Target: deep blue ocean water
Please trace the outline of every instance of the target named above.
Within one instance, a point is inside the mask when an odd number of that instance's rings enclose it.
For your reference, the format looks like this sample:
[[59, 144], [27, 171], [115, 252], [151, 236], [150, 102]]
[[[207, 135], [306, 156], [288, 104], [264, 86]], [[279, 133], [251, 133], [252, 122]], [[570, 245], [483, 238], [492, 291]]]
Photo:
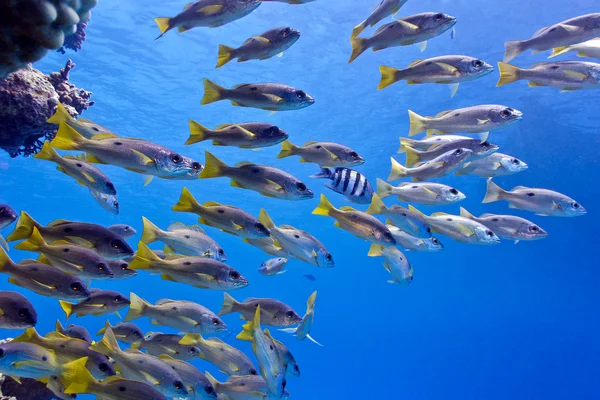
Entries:
[[[482, 204], [486, 180], [470, 176], [448, 176], [441, 181], [458, 187], [468, 198], [460, 204], [474, 214], [515, 212], [541, 225], [550, 235], [541, 241], [483, 247], [457, 243], [441, 236], [446, 249], [438, 253], [407, 253], [416, 271], [411, 286], [390, 285], [380, 258], [367, 258], [369, 244], [333, 226], [333, 219], [310, 215], [319, 199], [297, 202], [277, 200], [229, 186], [228, 179], [173, 181], [157, 179], [144, 188], [142, 176], [111, 166], [102, 167], [118, 188], [121, 215], [113, 216], [98, 206], [87, 190], [59, 172], [52, 163], [0, 155], [2, 179], [1, 202], [26, 211], [42, 224], [60, 218], [104, 224], [128, 223], [139, 231], [130, 242], [134, 248], [140, 236], [142, 215], [164, 228], [174, 221], [195, 224], [195, 216], [171, 211], [185, 185], [200, 202], [212, 200], [241, 207], [256, 216], [264, 206], [277, 224], [290, 224], [315, 234], [332, 252], [337, 266], [329, 271], [291, 260], [286, 274], [273, 277], [259, 275], [256, 268], [270, 257], [226, 234], [207, 228], [229, 255], [228, 263], [249, 278], [250, 286], [230, 294], [240, 300], [249, 297], [274, 297], [289, 304], [302, 314], [311, 291], [318, 290], [315, 325], [312, 334], [325, 348], [280, 332], [275, 333], [293, 352], [303, 373], [301, 379], [290, 378], [288, 387], [294, 399], [596, 399], [600, 397], [598, 329], [600, 269], [597, 247], [598, 205], [600, 95], [593, 91], [561, 93], [553, 88], [529, 88], [524, 81], [496, 89], [497, 71], [479, 80], [462, 84], [453, 100], [444, 85], [407, 85], [402, 82], [378, 92], [379, 65], [403, 67], [415, 59], [447, 54], [465, 54], [481, 58], [494, 66], [503, 57], [504, 41], [529, 38], [537, 29], [575, 16], [599, 11], [590, 1], [432, 1], [409, 1], [398, 14], [404, 16], [426, 11], [443, 11], [458, 18], [455, 40], [447, 33], [430, 41], [424, 54], [415, 45], [366, 54], [348, 66], [350, 32], [375, 7], [376, 1], [319, 1], [299, 6], [267, 2], [245, 18], [218, 29], [196, 29], [180, 35], [172, 31], [158, 41], [153, 17], [175, 15], [187, 1], [103, 1], [95, 8], [82, 52], [50, 55], [34, 66], [45, 72], [58, 70], [70, 56], [77, 65], [70, 78], [79, 87], [93, 91], [96, 104], [83, 115], [121, 135], [152, 140], [203, 162], [206, 148], [231, 165], [243, 160], [280, 167], [303, 179], [317, 194], [323, 191], [336, 206], [349, 205], [342, 197], [320, 186], [325, 182], [308, 178], [318, 167], [299, 163], [297, 158], [276, 159], [280, 146], [255, 151], [210, 146], [209, 141], [185, 148], [190, 118], [210, 127], [230, 122], [265, 121], [281, 126], [296, 145], [311, 140], [338, 141], [355, 149], [368, 160], [358, 169], [374, 183], [376, 177], [386, 178], [400, 137], [408, 133], [407, 108], [424, 115], [471, 105], [496, 103], [511, 106], [524, 112], [522, 122], [491, 134], [490, 140], [529, 164], [527, 172], [494, 180], [502, 187], [525, 186], [548, 188], [567, 194], [588, 209], [587, 216], [575, 218], [538, 217], [518, 210], [509, 210], [506, 203]], [[317, 100], [307, 109], [268, 116], [268, 111], [232, 107], [227, 101], [200, 107], [203, 77], [227, 86], [256, 82], [279, 82], [302, 88]], [[301, 30], [302, 38], [282, 57], [215, 68], [218, 44], [239, 45], [247, 38], [282, 24]], [[93, 285], [136, 294], [152, 302], [162, 298], [194, 300], [217, 312], [224, 298], [221, 292], [199, 290], [141, 273], [134, 279]], [[66, 320], [58, 303], [10, 285], [3, 279], [0, 288], [22, 292], [34, 303], [40, 316], [37, 328], [42, 334], [54, 329], [55, 319]], [[250, 344], [234, 339], [242, 324], [235, 314], [223, 317], [233, 332], [225, 340], [251, 353]], [[68, 320], [95, 332], [105, 324], [102, 316]], [[525, 67], [546, 59], [547, 53], [534, 55], [525, 54], [513, 61]], [[445, 207], [418, 207], [428, 213], [441, 210], [458, 214], [459, 204]], [[202, 361], [195, 364], [224, 379], [211, 365]], [[144, 319], [135, 321], [146, 331], [157, 330]], [[11, 250], [15, 261], [33, 254]], [[318, 278], [314, 283], [300, 278], [307, 272]], [[2, 331], [0, 336], [16, 336], [18, 332]]]

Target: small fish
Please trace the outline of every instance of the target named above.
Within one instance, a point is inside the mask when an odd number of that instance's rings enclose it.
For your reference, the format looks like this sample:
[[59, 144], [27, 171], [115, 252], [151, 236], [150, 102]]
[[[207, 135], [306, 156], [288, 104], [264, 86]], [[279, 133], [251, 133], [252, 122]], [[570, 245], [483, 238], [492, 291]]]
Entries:
[[122, 237], [102, 226], [94, 224], [78, 222], [73, 222], [65, 220], [58, 220], [51, 222], [48, 226], [44, 226], [35, 221], [29, 214], [21, 211], [21, 216], [18, 221], [15, 231], [11, 233], [7, 239], [9, 241], [16, 241], [30, 238], [35, 227], [45, 240], [50, 243], [57, 241], [65, 240], [74, 244], [92, 249], [105, 258], [110, 260], [117, 259], [121, 259], [133, 255], [133, 250]]
[[139, 327], [132, 323], [122, 322], [112, 326], [108, 320], [107, 320], [104, 327], [96, 334], [97, 336], [105, 334], [107, 328], [111, 328], [116, 339], [119, 341], [126, 343], [133, 343], [138, 341], [143, 340], [144, 336], [143, 331]]
[[36, 325], [38, 320], [37, 313], [34, 307], [27, 298], [20, 294], [15, 292], [5, 291], [0, 291], [0, 329], [23, 329], [30, 328]]
[[354, 27], [351, 37], [354, 38], [358, 36], [369, 26], [373, 27], [382, 20], [389, 16], [395, 16], [400, 9], [408, 0], [382, 0], [381, 2], [364, 21]]
[[462, 55], [449, 55], [414, 61], [406, 69], [400, 70], [390, 67], [384, 66], [380, 66], [381, 80], [377, 90], [383, 89], [400, 80], [406, 80], [409, 85], [413, 84], [434, 83], [451, 85], [452, 93], [452, 97], [457, 92], [459, 83], [477, 79], [491, 73], [494, 69], [492, 66], [479, 59]]
[[271, 276], [282, 274], [288, 271], [286, 270], [282, 270], [285, 266], [288, 260], [287, 258], [280, 257], [276, 258], [273, 258], [266, 261], [261, 264], [258, 270], [262, 275]]
[[355, 151], [346, 146], [330, 142], [322, 142], [310, 141], [306, 143], [301, 147], [296, 146], [288, 140], [282, 142], [282, 149], [277, 158], [284, 158], [292, 156], [301, 156], [300, 162], [306, 162], [315, 163], [322, 167], [349, 167], [361, 165], [366, 161]]
[[152, 320], [153, 324], [167, 326], [174, 328], [186, 333], [212, 334], [226, 331], [228, 329], [226, 325], [218, 316], [208, 309], [194, 302], [179, 300], [164, 299], [160, 300], [154, 306], [142, 299], [134, 293], [131, 293], [130, 298], [131, 302], [129, 312], [123, 321], [128, 322], [143, 317], [147, 317]]
[[407, 258], [401, 251], [394, 247], [385, 247], [377, 244], [373, 244], [368, 254], [369, 256], [373, 257], [382, 256], [384, 259], [384, 266], [388, 272], [392, 275], [393, 280], [388, 280], [388, 283], [398, 284], [407, 286], [413, 281], [413, 268]]
[[30, 290], [40, 295], [62, 300], [78, 300], [87, 298], [90, 293], [83, 281], [79, 277], [68, 274], [56, 268], [46, 264], [40, 263], [34, 260], [24, 260], [18, 263], [14, 263], [8, 256], [4, 250], [0, 247], [0, 272], [8, 274], [10, 283]]
[[500, 240], [496, 234], [484, 225], [471, 219], [440, 212], [433, 213], [430, 217], [423, 214], [413, 206], [409, 205], [409, 209], [417, 213], [421, 213], [431, 227], [432, 232], [439, 233], [449, 237], [456, 241], [464, 243], [480, 245], [494, 245], [500, 243]]
[[[412, 182], [419, 182], [448, 175], [452, 171], [465, 163], [472, 155], [474, 151], [464, 148], [459, 148], [442, 154], [431, 160], [417, 164], [412, 168], [408, 168], [402, 165], [393, 158], [391, 158], [392, 166], [388, 181], [393, 181], [405, 178], [412, 178]], [[413, 151], [408, 146], [406, 151]]]
[[181, 344], [197, 346], [201, 351], [200, 357], [214, 365], [223, 373], [234, 376], [241, 375], [257, 375], [258, 373], [251, 360], [241, 351], [217, 338], [204, 339], [200, 334], [186, 334], [180, 343]]
[[90, 349], [90, 344], [84, 341], [66, 336], [57, 332], [51, 332], [45, 337], [40, 336], [38, 332], [33, 328], [29, 328], [21, 335], [13, 340], [13, 342], [20, 342], [38, 345], [55, 353], [58, 364], [64, 364], [84, 358], [85, 362], [82, 364], [98, 379], [104, 379], [116, 374], [115, 368], [106, 356]]
[[499, 176], [506, 176], [525, 171], [529, 167], [526, 163], [514, 157], [500, 153], [495, 153], [487, 157], [479, 160], [477, 160], [463, 166], [455, 171], [455, 175], [473, 175], [485, 178], [489, 178]]
[[183, 338], [183, 336], [175, 334], [165, 334], [161, 332], [149, 332], [144, 336], [143, 340], [133, 343], [130, 348], [140, 350], [144, 350], [149, 354], [158, 357], [163, 354], [166, 354], [176, 359], [185, 361], [199, 358], [201, 353], [200, 349], [198, 347], [191, 345], [183, 345], [179, 343]]
[[[439, 113], [434, 117], [423, 117], [410, 110], [408, 111], [410, 122], [409, 136], [414, 136], [426, 130], [428, 136], [434, 134], [463, 133], [476, 133], [482, 135], [482, 141], [487, 139], [487, 135], [490, 131], [500, 129], [520, 121], [522, 117], [522, 112], [513, 108], [501, 105], [481, 105], [452, 110], [443, 111]], [[411, 147], [413, 141], [409, 140], [400, 143]], [[452, 143], [460, 142], [468, 139], [464, 138], [460, 141], [457, 137]], [[431, 147], [427, 149], [417, 149], [422, 151], [433, 150]]]
[[167, 251], [180, 253], [187, 256], [198, 256], [210, 258], [224, 262], [228, 259], [224, 250], [218, 243], [208, 236], [204, 230], [198, 226], [186, 226], [181, 223], [177, 223], [171, 224], [165, 232], [159, 228], [146, 218], [142, 216], [144, 229], [141, 240], [144, 244], [148, 244], [158, 241], [164, 242]]
[[[207, 371], [205, 374], [219, 395], [225, 399], [251, 400], [272, 399], [290, 399], [289, 391], [285, 390], [281, 397], [271, 393], [269, 388], [264, 378], [259, 375], [235, 376], [231, 376], [224, 382], [220, 382]], [[263, 0], [266, 1], [282, 1], [280, 0]]]
[[116, 134], [109, 129], [84, 118], [74, 119], [64, 106], [59, 101], [55, 112], [46, 122], [50, 124], [60, 125], [61, 123], [65, 123], [78, 132], [78, 133], [86, 138], [90, 139], [94, 136], [101, 134], [115, 135]]
[[123, 260], [113, 260], [108, 262], [109, 267], [113, 272], [113, 279], [118, 280], [127, 279], [137, 275], [137, 271], [133, 270], [129, 268], [129, 263]]
[[301, 277], [304, 278], [310, 281], [316, 281], [316, 277], [312, 276], [314, 275], [308, 274], [306, 274]]
[[194, 366], [184, 361], [178, 360], [166, 354], [162, 354], [158, 358], [170, 366], [182, 379], [188, 391], [188, 400], [217, 400], [217, 393], [208, 378]]
[[243, 84], [235, 86], [231, 89], [224, 88], [207, 79], [204, 79], [204, 88], [205, 92], [201, 104], [204, 105], [223, 100], [229, 100], [235, 106], [248, 107], [262, 109], [270, 111], [282, 111], [302, 109], [314, 104], [315, 100], [304, 91], [290, 86], [274, 83]]
[[500, 237], [506, 239], [515, 240], [515, 244], [522, 240], [536, 240], [544, 238], [548, 236], [547, 232], [537, 225], [523, 218], [507, 215], [483, 214], [479, 218], [475, 217], [465, 209], [461, 207], [460, 212], [461, 216], [478, 222], [486, 226], [493, 231]]
[[118, 313], [118, 311], [128, 306], [130, 303], [129, 299], [125, 296], [115, 291], [110, 290], [90, 289], [90, 296], [86, 299], [74, 304], [61, 300], [59, 301], [62, 308], [66, 315], [67, 319], [74, 314], [78, 317], [89, 315], [98, 316], [113, 313]]
[[73, 178], [81, 185], [91, 190], [89, 191], [102, 193], [108, 195], [116, 195], [116, 190], [114, 185], [107, 176], [99, 169], [86, 161], [81, 160], [76, 157], [71, 156], [61, 157], [50, 144], [47, 140], [40, 151], [33, 158], [50, 161], [57, 164], [57, 170]]
[[[16, 221], [17, 217], [17, 213], [15, 212], [13, 208], [6, 204], [0, 204], [0, 230], [5, 228], [9, 226]], [[0, 247], [5, 248], [8, 252], [9, 247], [6, 241], [2, 235], [0, 235]]]
[[548, 58], [552, 58], [557, 56], [571, 51], [576, 52], [578, 57], [584, 57], [600, 59], [600, 38], [597, 37], [582, 43], [575, 44], [567, 46], [562, 46], [554, 48], [552, 54]]
[[155, 39], [160, 39], [165, 33], [172, 29], [177, 28], [179, 33], [198, 27], [219, 27], [239, 19], [247, 15], [256, 9], [261, 4], [261, 0], [197, 0], [186, 5], [183, 10], [173, 18], [161, 17], [154, 19], [162, 34]]
[[256, 309], [260, 306], [261, 312], [261, 318], [265, 325], [281, 327], [285, 327], [298, 324], [302, 319], [291, 307], [277, 300], [268, 298], [248, 298], [240, 303], [227, 293], [224, 293], [224, 303], [218, 315], [224, 315], [236, 312], [241, 314], [241, 318], [251, 322]]
[[82, 326], [79, 326], [72, 324], [65, 328], [58, 319], [56, 322], [56, 331], [63, 335], [84, 341], [92, 344], [92, 339], [90, 334], [86, 328]]
[[235, 167], [230, 167], [214, 156], [210, 152], [206, 151], [206, 167], [199, 177], [204, 179], [222, 177], [227, 177], [231, 179], [231, 186], [255, 191], [259, 193], [263, 196], [288, 200], [301, 200], [313, 198], [314, 194], [303, 182], [289, 173], [273, 167], [259, 165], [247, 162], [238, 163]]
[[169, 365], [154, 357], [134, 350], [126, 351], [121, 350], [111, 329], [107, 328], [106, 332], [100, 342], [92, 344], [90, 348], [113, 359], [119, 367], [120, 372], [123, 377], [129, 379], [147, 383], [155, 388], [165, 396], [170, 397], [186, 397], [188, 392], [180, 377]]
[[107, 211], [113, 214], [118, 215], [120, 210], [120, 205], [116, 195], [110, 195], [96, 191], [90, 190], [91, 194], [98, 203]]
[[223, 45], [219, 45], [218, 62], [216, 68], [220, 68], [232, 60], [237, 58], [239, 62], [244, 62], [250, 60], [265, 60], [282, 53], [293, 45], [300, 37], [300, 32], [290, 27], [277, 27], [269, 30], [259, 35], [253, 36], [245, 41], [242, 46], [235, 48]]
[[563, 194], [547, 189], [530, 188], [522, 186], [517, 186], [509, 191], [504, 190], [489, 179], [487, 185], [487, 191], [483, 203], [488, 203], [505, 200], [511, 203], [509, 207], [533, 212], [538, 215], [547, 216], [570, 217], [580, 216], [586, 214], [586, 209], [574, 200]]
[[164, 260], [160, 258], [142, 242], [140, 242], [136, 258], [130, 265], [130, 268], [137, 270], [147, 270], [153, 273], [161, 273], [163, 280], [185, 283], [197, 288], [215, 290], [230, 290], [243, 288], [248, 285], [248, 281], [241, 273], [219, 261], [208, 258], [200, 257], [171, 255], [166, 257]]
[[333, 170], [326, 168], [322, 168], [320, 173], [310, 176], [312, 178], [323, 178], [328, 179], [331, 181], [323, 185], [326, 187], [336, 192], [344, 195], [350, 201], [360, 204], [369, 204], [373, 194], [373, 189], [366, 177], [357, 171], [347, 168], [342, 168], [338, 167]]
[[269, 230], [273, 239], [276, 243], [295, 257], [310, 264], [325, 268], [332, 268], [335, 264], [331, 254], [319, 240], [307, 232], [300, 230], [289, 225], [276, 226], [264, 209], [261, 209], [259, 219]]
[[269, 237], [270, 233], [258, 220], [239, 208], [224, 205], [214, 202], [208, 202], [201, 205], [197, 201], [185, 186], [178, 202], [172, 209], [173, 211], [186, 212], [191, 212], [200, 216], [199, 222], [219, 229], [226, 232], [245, 238], [254, 239]]
[[345, 206], [340, 209], [335, 208], [328, 200], [325, 195], [321, 194], [320, 202], [313, 212], [316, 215], [330, 216], [336, 220], [335, 225], [336, 226], [353, 234], [357, 237], [375, 243], [384, 243], [387, 245], [394, 245], [395, 241], [391, 233], [384, 224], [374, 217], [361, 211], [356, 210], [350, 207]]
[[528, 80], [530, 87], [547, 86], [556, 87], [562, 89], [562, 91], [570, 91], [584, 89], [596, 89], [600, 87], [600, 64], [596, 63], [577, 61], [560, 61], [556, 62], [540, 62], [535, 64], [529, 69], [522, 69], [509, 64], [499, 62], [500, 78], [496, 86], [501, 86], [521, 80]]
[[66, 388], [59, 377], [55, 376], [48, 377], [48, 382], [46, 386], [50, 391], [54, 394], [55, 398], [63, 400], [71, 400], [76, 399], [77, 396], [74, 394], [66, 394], [65, 392]]
[[50, 245], [46, 243], [36, 228], [34, 228], [31, 237], [27, 240], [16, 245], [15, 248], [21, 250], [37, 252], [41, 254], [41, 260], [66, 273], [79, 276], [84, 279], [111, 279], [114, 274], [103, 258], [91, 249], [80, 247], [65, 241], [58, 241]]
[[350, 63], [366, 50], [371, 48], [375, 51], [379, 51], [388, 48], [399, 46], [406, 46], [420, 43], [421, 52], [425, 50], [427, 45], [427, 40], [431, 39], [442, 34], [454, 26], [456, 22], [456, 18], [443, 13], [439, 13], [427, 12], [405, 17], [381, 26], [370, 38], [351, 37], [352, 53], [349, 63]]
[[423, 151], [416, 150], [409, 147], [405, 147], [406, 159], [406, 167], [432, 160], [450, 151], [458, 149], [467, 149], [472, 151], [471, 155], [467, 160], [470, 162], [489, 156], [498, 150], [499, 146], [490, 142], [473, 139], [469, 139], [464, 141], [457, 141], [441, 145], [431, 150]]
[[387, 225], [395, 239], [398, 246], [410, 251], [429, 252], [435, 252], [443, 250], [443, 244], [435, 237], [421, 238], [415, 237], [395, 226], [387, 224]]
[[284, 393], [286, 385], [286, 369], [284, 364], [284, 360], [268, 329], [263, 331], [261, 327], [261, 307], [259, 303], [256, 307], [253, 306], [251, 311], [254, 317], [251, 321], [244, 325], [242, 331], [237, 337], [238, 339], [251, 342], [253, 351], [257, 359], [260, 371], [271, 393], [281, 398]]
[[190, 136], [184, 145], [188, 145], [201, 142], [211, 140], [213, 146], [233, 146], [246, 149], [256, 149], [273, 146], [286, 140], [289, 136], [287, 133], [278, 127], [267, 123], [257, 122], [234, 124], [225, 124], [217, 126], [215, 130], [211, 130], [190, 119], [189, 123], [190, 129]]
[[54, 375], [61, 375], [61, 369], [59, 365], [54, 352], [32, 343], [23, 343], [12, 341], [0, 344], [0, 373], [12, 377], [18, 381], [22, 378], [40, 379]]
[[[314, 323], [314, 309], [317, 295], [317, 291], [314, 291], [309, 297], [307, 301], [307, 308], [306, 312], [297, 328], [290, 328], [280, 329], [283, 331], [294, 334], [298, 340], [303, 340], [307, 338], [316, 344], [322, 347], [324, 347], [309, 335]], [[286, 355], [289, 354], [287, 357], [290, 360], [287, 363], [287, 369], [292, 375], [299, 376], [300, 374], [299, 368], [296, 363], [294, 358], [286, 347], [279, 342], [277, 342], [280, 351], [286, 360]]]
[[125, 224], [116, 224], [106, 228], [109, 230], [119, 236], [123, 238], [128, 238], [134, 236], [137, 232], [134, 228], [129, 225]]
[[282, 247], [274, 242], [273, 238], [269, 237], [270, 238], [264, 238], [254, 239], [244, 238], [243, 241], [259, 249], [267, 254], [277, 257], [289, 258], [294, 256], [290, 254]]
[[547, 50], [553, 48], [558, 48], [583, 42], [600, 34], [600, 13], [594, 13], [572, 18], [556, 24], [542, 28], [535, 33], [531, 39], [520, 41], [509, 41], [505, 43], [505, 49], [504, 62], [509, 62], [523, 52], [530, 49], [535, 53]]
[[378, 194], [382, 199], [391, 196], [397, 196], [400, 201], [419, 203], [425, 205], [442, 205], [453, 204], [467, 198], [464, 194], [457, 189], [443, 184], [428, 182], [403, 183], [396, 187], [378, 178], [377, 181], [377, 188]]
[[388, 208], [377, 194], [374, 194], [371, 205], [366, 212], [368, 214], [379, 214], [388, 218], [387, 224], [395, 226], [418, 238], [429, 238], [432, 236], [430, 228], [426, 221], [421, 215], [403, 207], [396, 205]]
[[420, 140], [408, 138], [401, 137], [401, 146], [398, 152], [399, 153], [405, 152], [405, 146], [407, 146], [417, 150], [426, 151], [434, 148], [442, 144], [444, 144], [459, 140], [469, 139], [470, 138], [465, 136], [451, 135], [436, 135], [434, 136], [428, 136]]
[[[163, 179], [191, 180], [196, 179], [203, 168], [201, 164], [179, 154], [161, 145], [140, 139], [124, 138], [108, 135], [95, 136], [91, 139], [86, 139], [68, 125], [61, 123], [57, 134], [50, 144], [54, 147], [63, 150], [78, 150], [87, 152], [85, 158], [88, 162], [112, 165], [147, 175], [151, 177], [156, 176]], [[149, 177], [146, 184], [151, 181]]]
[[85, 367], [75, 367], [73, 372], [62, 378], [65, 382], [65, 393], [73, 395], [82, 394], [90, 394], [96, 396], [97, 399], [108, 400], [136, 400], [140, 399], [149, 400], [167, 400], [167, 398], [151, 384], [139, 381], [124, 379], [120, 377], [113, 377], [109, 379], [101, 380], [96, 380]]

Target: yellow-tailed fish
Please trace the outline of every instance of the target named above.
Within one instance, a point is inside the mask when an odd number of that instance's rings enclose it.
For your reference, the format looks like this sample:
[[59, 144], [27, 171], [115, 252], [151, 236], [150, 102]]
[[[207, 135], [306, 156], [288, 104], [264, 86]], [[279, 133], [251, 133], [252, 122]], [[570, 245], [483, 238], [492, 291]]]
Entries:
[[382, 256], [384, 259], [384, 266], [389, 273], [391, 274], [393, 279], [387, 281], [388, 283], [392, 283], [404, 285], [409, 285], [413, 279], [413, 268], [408, 260], [401, 251], [394, 247], [385, 247], [377, 244], [373, 244], [368, 254], [370, 257]]

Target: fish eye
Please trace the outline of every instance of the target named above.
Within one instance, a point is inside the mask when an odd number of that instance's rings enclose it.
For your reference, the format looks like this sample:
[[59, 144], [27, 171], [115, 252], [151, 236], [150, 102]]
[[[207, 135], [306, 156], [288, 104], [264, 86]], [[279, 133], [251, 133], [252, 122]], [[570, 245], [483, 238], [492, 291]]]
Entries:
[[43, 362], [47, 361], [48, 361], [48, 360], [47, 356], [43, 356], [41, 357], [42, 361], [45, 361]]
[[303, 91], [297, 91], [296, 94], [297, 98], [302, 99], [306, 97], [306, 93]]
[[513, 164], [518, 165], [520, 162], [518, 159], [514, 158], [511, 160]]
[[106, 184], [106, 188], [110, 190], [115, 190], [115, 188], [113, 184], [109, 182], [109, 183]]
[[531, 192], [527, 193], [526, 195], [530, 197], [534, 197], [535, 195], [535, 193]]
[[473, 61], [473, 66], [477, 68], [481, 68], [482, 67], [484, 63], [480, 60], [477, 60]]
[[208, 394], [212, 394], [214, 391], [213, 387], [209, 386], [206, 386], [205, 388], [205, 392]]
[[69, 252], [69, 248], [64, 248], [63, 251], [65, 253]]
[[274, 136], [278, 134], [279, 132], [279, 128], [274, 126], [270, 128], [269, 127], [268, 133], [270, 136]]
[[83, 288], [81, 283], [77, 282], [70, 284], [70, 289], [75, 292], [83, 291], [82, 290]]
[[101, 271], [105, 270], [107, 266], [106, 264], [102, 263], [101, 263], [97, 265], [97, 269]]
[[107, 363], [103, 362], [104, 363], [100, 363], [98, 367], [101, 372], [107, 372], [109, 369], [109, 367]]
[[239, 279], [240, 277], [241, 276], [239, 272], [235, 271], [231, 271], [230, 270], [229, 275], [232, 279]]
[[440, 21], [443, 17], [443, 14], [439, 13], [437, 14], [436, 14], [434, 18], [435, 18], [436, 21]]
[[192, 168], [195, 170], [199, 170], [202, 169], [202, 164], [198, 162], [193, 162], [192, 164]]
[[286, 316], [289, 318], [294, 318], [295, 314], [294, 312], [290, 310], [291, 311], [286, 312]]
[[121, 392], [125, 392], [127, 390], [125, 386], [119, 386], [118, 390]]
[[111, 242], [111, 247], [113, 247], [115, 249], [119, 249], [123, 247], [123, 242], [119, 240], [114, 240], [112, 241]]
[[124, 271], [127, 270], [128, 266], [128, 264], [124, 263], [125, 264], [121, 264], [120, 269]]
[[282, 33], [284, 37], [288, 35], [289, 35], [290, 31], [290, 30], [289, 26], [288, 28], [285, 28], [282, 32]]
[[434, 239], [433, 237], [432, 242], [434, 245], [438, 245], [439, 243], [439, 242], [435, 237]]
[[120, 303], [122, 299], [121, 296], [117, 296], [115, 297], [114, 297], [113, 301], [116, 303]]
[[484, 147], [490, 147], [491, 145], [491, 143], [487, 141], [485, 141], [481, 143], [481, 146]]
[[494, 233], [492, 231], [488, 230], [487, 229], [486, 233], [488, 237], [494, 237]]
[[356, 158], [358, 157], [358, 153], [357, 153], [353, 151], [349, 154], [352, 158]]
[[5, 208], [3, 207], [1, 208], [0, 209], [0, 214], [3, 214], [5, 212]]
[[21, 317], [25, 317], [30, 315], [30, 313], [28, 309], [26, 308], [20, 308], [18, 311], [18, 315]]
[[256, 223], [255, 225], [255, 229], [259, 230], [260, 231], [267, 231], [266, 227], [261, 223]]
[[219, 255], [224, 255], [224, 250], [223, 249], [219, 249], [218, 252]]
[[113, 206], [116, 208], [120, 207], [119, 206], [119, 202], [115, 200], [113, 203]]
[[573, 208], [577, 209], [581, 207], [577, 202], [575, 202], [572, 204]]
[[181, 156], [177, 154], [172, 154], [170, 157], [170, 158], [172, 162], [177, 164], [182, 162], [183, 160], [182, 156]]
[[258, 373], [256, 369], [252, 368], [249, 370], [249, 374], [252, 375], [258, 375]]
[[221, 323], [221, 321], [217, 318], [213, 318], [212, 321], [213, 325], [216, 326], [220, 325]]
[[296, 364], [293, 368], [295, 372], [300, 373], [300, 370], [298, 366]]
[[530, 231], [534, 232], [538, 232], [539, 230], [539, 228], [538, 227], [534, 225], [535, 226], [531, 226], [530, 229], [529, 227]]
[[307, 188], [305, 184], [300, 182], [296, 184], [297, 189], [300, 191], [305, 191]]
[[331, 261], [332, 259], [332, 255], [328, 253], [325, 257], [325, 258], [327, 261]]
[[96, 132], [100, 132], [100, 129], [95, 126], [94, 125], [91, 129]]
[[500, 116], [503, 118], [507, 118], [508, 117], [512, 114], [510, 110], [509, 109], [505, 109], [500, 112]]
[[184, 387], [182, 382], [180, 381], [175, 381], [174, 383], [174, 387], [179, 390], [183, 388]]
[[463, 153], [463, 150], [461, 149], [457, 149], [455, 152], [456, 155], [459, 155]]
[[195, 347], [190, 347], [188, 350], [189, 353], [195, 353], [197, 352]]
[[5, 352], [4, 348], [0, 348], [0, 358], [4, 357], [5, 353]]

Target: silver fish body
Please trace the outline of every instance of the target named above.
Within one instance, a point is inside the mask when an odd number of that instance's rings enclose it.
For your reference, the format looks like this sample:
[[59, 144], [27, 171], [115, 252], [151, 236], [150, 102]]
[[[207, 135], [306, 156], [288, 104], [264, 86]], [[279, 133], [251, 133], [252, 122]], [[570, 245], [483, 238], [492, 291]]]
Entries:
[[460, 148], [442, 154], [435, 158], [426, 162], [417, 164], [412, 168], [408, 168], [400, 164], [393, 158], [391, 158], [392, 166], [391, 172], [388, 180], [392, 181], [405, 178], [412, 178], [412, 182], [419, 182], [431, 179], [445, 176], [466, 162], [474, 154], [470, 149]]
[[476, 160], [456, 170], [454, 175], [473, 175], [485, 178], [489, 178], [499, 176], [505, 176], [514, 174], [525, 171], [528, 167], [526, 163], [512, 156], [500, 153], [495, 153], [482, 159]]
[[397, 227], [392, 225], [387, 225], [396, 241], [398, 246], [410, 251], [429, 252], [435, 252], [443, 250], [443, 244], [435, 237], [421, 238], [413, 236]]
[[117, 312], [122, 309], [128, 306], [130, 302], [128, 298], [120, 293], [115, 291], [110, 290], [90, 289], [90, 297], [75, 304], [68, 303], [64, 301], [61, 301], [61, 306], [67, 315], [67, 318], [74, 314], [79, 317], [89, 315], [98, 316]]
[[392, 196], [397, 196], [400, 201], [412, 203], [417, 203], [425, 205], [440, 205], [453, 204], [467, 198], [464, 194], [457, 189], [440, 183], [426, 182], [403, 183], [395, 187], [378, 178], [377, 185], [378, 193], [381, 198]]
[[142, 341], [136, 343], [135, 347], [141, 350], [145, 350], [149, 354], [158, 357], [162, 354], [166, 354], [178, 360], [187, 361], [196, 359], [200, 357], [201, 352], [199, 348], [195, 346], [179, 344], [183, 337], [183, 336], [175, 334], [166, 334], [159, 332], [149, 332], [144, 337]]
[[558, 61], [556, 62], [541, 62], [534, 64], [530, 69], [521, 69], [508, 64], [500, 64], [500, 69], [501, 75], [497, 86], [502, 86], [509, 83], [520, 80], [525, 80], [529, 81], [529, 86], [548, 86], [560, 88], [564, 91], [587, 89], [596, 89], [600, 88], [600, 64], [596, 63], [579, 61]]
[[279, 257], [277, 258], [273, 258], [266, 261], [262, 263], [258, 270], [262, 275], [271, 276], [284, 273], [283, 269], [288, 261], [287, 258]]
[[513, 240], [517, 242], [521, 240], [534, 240], [543, 239], [549, 235], [546, 231], [537, 225], [525, 219], [515, 216], [507, 215], [484, 214], [479, 217], [475, 217], [463, 208], [461, 208], [461, 216], [472, 219], [486, 226], [494, 232], [501, 238]]
[[406, 153], [406, 165], [411, 166], [421, 162], [429, 161], [436, 158], [445, 153], [461, 148], [471, 150], [471, 154], [467, 161], [471, 162], [491, 155], [499, 149], [498, 145], [485, 141], [474, 139], [468, 139], [448, 143], [440, 145], [433, 149], [424, 151], [415, 150], [408, 147], [405, 149]]
[[283, 327], [295, 325], [301, 322], [302, 318], [291, 307], [280, 301], [269, 298], [250, 298], [246, 299], [242, 302], [237, 302], [233, 297], [224, 292], [224, 303], [218, 315], [224, 315], [236, 312], [240, 313], [243, 319], [251, 321], [254, 317], [257, 305], [261, 307], [261, 320], [264, 325]]
[[239, 63], [250, 60], [264, 60], [280, 54], [292, 46], [300, 37], [300, 32], [290, 27], [277, 27], [269, 30], [259, 35], [254, 36], [248, 39], [238, 48], [231, 48], [227, 46], [221, 45], [219, 52], [219, 61], [216, 68], [218, 68], [230, 61], [237, 58]]
[[137, 233], [135, 229], [131, 226], [126, 224], [116, 224], [108, 227], [107, 229], [119, 236], [123, 238], [128, 238], [135, 235]]

